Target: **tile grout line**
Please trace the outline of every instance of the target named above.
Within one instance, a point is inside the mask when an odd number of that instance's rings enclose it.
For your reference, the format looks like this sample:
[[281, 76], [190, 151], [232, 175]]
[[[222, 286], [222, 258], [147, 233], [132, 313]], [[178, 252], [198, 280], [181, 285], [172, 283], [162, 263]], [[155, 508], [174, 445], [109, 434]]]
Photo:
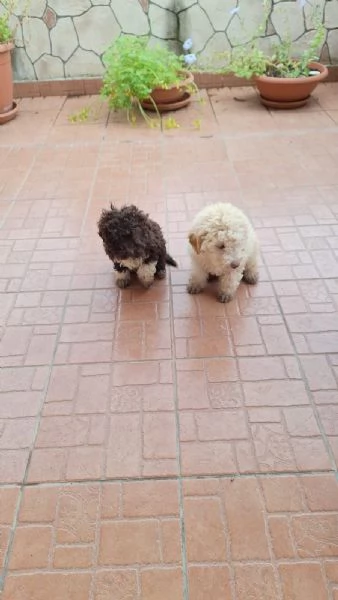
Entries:
[[[172, 359], [171, 363], [172, 367], [173, 389], [175, 412], [176, 436], [176, 448], [178, 472], [178, 476], [176, 479], [178, 483], [180, 528], [181, 530], [181, 550], [182, 564], [183, 586], [183, 600], [189, 600], [189, 590], [187, 556], [186, 541], [185, 519], [184, 510], [184, 497], [181, 458], [180, 429], [177, 387], [176, 359], [175, 345], [172, 341]], [[171, 339], [172, 339], [174, 327], [173, 318], [173, 312], [172, 291], [169, 292], [170, 306], [170, 319]], [[170, 281], [171, 279], [171, 275], [169, 275]]]
[[292, 333], [289, 328], [288, 324], [282, 309], [278, 294], [276, 292], [274, 283], [272, 280], [272, 284], [275, 294], [276, 301], [278, 305], [282, 319], [290, 340], [301, 376], [308, 396], [310, 405], [313, 411], [314, 416], [318, 426], [319, 431], [331, 464], [332, 466], [332, 470], [338, 478], [338, 471], [336, 461], [329, 441], [326, 434], [315, 402], [313, 398], [312, 392], [309, 386], [308, 381], [295, 344]]
[[[265, 139], [270, 138], [280, 138], [292, 136], [300, 137], [305, 135], [317, 133], [319, 130], [321, 133], [332, 134], [336, 134], [338, 125], [329, 114], [328, 116], [332, 122], [332, 126], [309, 128], [310, 127], [283, 129], [279, 128], [268, 131], [259, 131], [251, 132], [245, 131], [238, 133], [228, 133], [224, 131], [215, 132], [207, 136], [209, 138], [218, 139], [240, 139], [261, 137]], [[47, 138], [46, 140], [36, 143], [14, 144], [10, 147], [15, 148], [30, 148], [39, 145], [47, 145]], [[56, 146], [69, 146], [81, 148], [84, 142], [68, 141], [55, 143]], [[187, 131], [181, 139], [189, 139], [191, 132]], [[98, 142], [89, 140], [85, 142], [88, 145], [94, 145]], [[311, 111], [315, 113], [327, 112], [323, 109], [316, 111]], [[216, 123], [219, 127], [220, 125], [217, 118], [213, 110]], [[8, 147], [8, 144], [0, 144], [0, 148], [4, 148]], [[103, 130], [107, 129], [108, 119], [104, 125]], [[204, 138], [206, 136], [200, 135], [199, 138]], [[123, 139], [121, 143], [126, 143]], [[172, 137], [171, 139], [176, 139]]]
[[[282, 320], [287, 331], [296, 361], [306, 390], [310, 405], [312, 407], [313, 413], [319, 429], [323, 443], [328, 455], [332, 468], [332, 472], [334, 472], [338, 481], [338, 467], [336, 463], [335, 458], [320, 419], [317, 408], [315, 403], [302, 365], [300, 360], [300, 356], [298, 352], [291, 332], [289, 328], [276, 290], [275, 283], [271, 276], [268, 265], [266, 264], [264, 252], [260, 252], [260, 260], [262, 265], [266, 271], [268, 276], [268, 280], [272, 286], [273, 292]], [[238, 175], [233, 166], [233, 161], [231, 160], [230, 162], [235, 173], [236, 179], [239, 185], [242, 201], [243, 199], [243, 191], [238, 179]], [[226, 148], [226, 141], [224, 135], [224, 143]]]
[[[177, 383], [176, 356], [174, 321], [173, 288], [171, 274], [171, 270], [167, 268], [169, 279], [169, 314], [171, 346], [171, 360], [173, 384], [174, 407], [175, 413], [176, 435], [176, 451], [178, 471], [178, 475], [177, 480], [178, 484], [179, 506], [179, 517], [180, 523], [181, 545], [183, 600], [189, 600], [189, 588], [188, 565], [186, 541], [185, 516], [184, 507], [184, 495], [182, 474], [181, 451], [179, 410]], [[169, 220], [168, 201], [166, 189], [164, 189], [165, 199], [166, 221], [166, 237], [167, 235]], [[164, 150], [164, 139], [162, 139], [161, 147], [162, 151], [162, 161]], [[162, 185], [165, 187], [165, 178]]]
[[275, 600], [284, 600], [282, 586], [281, 577], [279, 572], [276, 554], [273, 546], [273, 542], [272, 537], [269, 526], [269, 514], [267, 508], [267, 504], [264, 496], [264, 492], [261, 481], [257, 480], [257, 488], [259, 493], [261, 504], [263, 508], [262, 513], [264, 524], [264, 528], [267, 546], [273, 571], [277, 594], [278, 594], [278, 599]]
[[92, 175], [92, 181], [89, 192], [87, 201], [84, 212], [81, 226], [78, 237], [80, 241], [84, 233], [84, 229], [89, 211], [90, 205], [93, 198], [93, 194], [98, 172], [100, 162], [102, 146], [105, 140], [105, 133], [109, 119], [110, 115], [110, 110], [108, 112], [105, 124], [99, 144], [97, 144], [97, 154], [95, 167], [94, 171]]
[[[46, 134], [45, 140], [40, 142], [36, 143], [29, 144], [29, 146], [35, 149], [38, 148], [37, 154], [35, 154], [34, 159], [31, 164], [27, 171], [27, 173], [22, 182], [19, 189], [15, 195], [3, 217], [0, 221], [0, 230], [4, 224], [11, 213], [14, 207], [17, 203], [20, 193], [26, 182], [31, 172], [33, 167], [36, 163], [36, 161], [46, 143], [47, 138], [59, 115], [61, 111], [64, 106], [66, 98], [64, 100], [58, 111], [56, 111], [56, 115], [54, 121], [51, 122], [50, 128]], [[16, 148], [19, 150], [26, 146], [20, 144], [11, 146], [11, 150], [9, 154]], [[3, 146], [0, 143], [0, 147], [8, 147], [7, 143]], [[36, 240], [40, 239], [40, 235], [39, 238], [31, 238]]]
[[[48, 391], [51, 376], [54, 365], [55, 358], [59, 343], [62, 331], [62, 326], [64, 322], [65, 313], [67, 309], [67, 302], [72, 291], [72, 283], [74, 276], [74, 271], [71, 276], [71, 280], [67, 290], [66, 290], [66, 295], [63, 307], [61, 313], [59, 329], [55, 341], [53, 355], [49, 365], [49, 371], [45, 388], [41, 407], [38, 415], [38, 420], [32, 445], [32, 449], [30, 452], [26, 467], [22, 485], [25, 486], [27, 482], [27, 478], [32, 454], [39, 428], [42, 415], [42, 411], [44, 406]], [[94, 173], [88, 196], [91, 198], [93, 188], [95, 183], [95, 179], [97, 171], [100, 150], [99, 149]], [[72, 239], [81, 239], [81, 234]], [[83, 225], [86, 217], [86, 212], [83, 216]], [[89, 205], [90, 201], [89, 199], [87, 203]], [[100, 149], [101, 144], [99, 146]], [[82, 225], [81, 230], [82, 232]]]
[[[4, 584], [8, 569], [11, 551], [13, 546], [15, 533], [24, 492], [32, 455], [33, 453], [40, 425], [43, 410], [48, 391], [55, 358], [61, 334], [63, 320], [67, 306], [67, 300], [69, 296], [70, 290], [67, 291], [65, 303], [63, 307], [58, 332], [56, 335], [54, 344], [53, 355], [49, 365], [47, 365], [48, 369], [48, 376], [47, 376], [43, 392], [40, 406], [37, 414], [32, 441], [30, 447], [22, 481], [17, 484], [20, 486], [19, 500], [12, 526], [2, 573], [2, 584]], [[0, 586], [0, 592], [3, 590]]]
[[[23, 569], [18, 570], [13, 574], [13, 578], [19, 578], [23, 575], [35, 575], [57, 573], [61, 574], [80, 573], [90, 575], [90, 569], [86, 567], [82, 568], [77, 566], [77, 568], [67, 569], [55, 569], [54, 571], [47, 569], [39, 570], [35, 568], [29, 570]], [[269, 561], [250, 559], [252, 560], [234, 560], [233, 563], [235, 567], [241, 567], [244, 563], [246, 566], [257, 567], [265, 567], [270, 566]], [[220, 561], [203, 561], [199, 562], [195, 561], [190, 562], [192, 567], [225, 567], [228, 565], [227, 561], [218, 560]], [[141, 563], [134, 563], [129, 567], [123, 566], [119, 566], [119, 572], [125, 572], [130, 568], [133, 570], [144, 569], [144, 565]], [[312, 558], [302, 558], [297, 560], [298, 564], [313, 565], [318, 565], [318, 559]], [[276, 566], [290, 565], [290, 559], [285, 558], [283, 559], [276, 559]], [[101, 573], [107, 573], [111, 572], [111, 567], [106, 566], [100, 568]], [[174, 567], [170, 566], [161, 568], [162, 571], [170, 571], [175, 568], [177, 568], [176, 564]], [[325, 559], [329, 562], [334, 564], [334, 560]], [[336, 588], [335, 582], [330, 583]], [[223, 600], [230, 600], [228, 597]], [[128, 596], [128, 600], [132, 597]], [[82, 596], [80, 600], [84, 600]], [[133, 600], [137, 600], [133, 596]], [[277, 600], [274, 596], [273, 600]], [[176, 600], [176, 598], [171, 599]]]
[[[22, 481], [16, 483], [15, 486], [19, 488], [19, 492], [13, 517], [8, 541], [2, 568], [0, 571], [0, 595], [3, 590], [8, 569], [11, 550], [13, 545], [16, 528], [24, 490], [24, 482], [28, 465], [30, 461], [30, 457], [36, 437], [40, 420], [39, 416], [43, 408], [45, 398], [52, 368], [52, 364], [57, 346], [57, 342], [58, 336], [56, 336], [52, 360], [49, 366], [49, 371], [46, 383], [43, 391], [41, 405], [35, 419], [36, 419], [32, 444], [31, 445], [29, 451], [24, 474]], [[44, 142], [32, 145], [38, 150], [33, 160], [13, 200], [10, 205], [9, 209], [6, 213], [5, 217], [0, 224], [0, 229], [4, 224], [14, 208], [17, 204], [19, 198], [20, 192], [27, 181], [32, 170], [44, 146]], [[30, 262], [29, 260], [25, 266], [24, 273], [26, 275], [29, 269]], [[33, 238], [36, 243], [34, 247], [41, 236]], [[6, 328], [7, 326], [7, 319], [6, 321]]]
[[[2, 592], [7, 574], [11, 552], [13, 547], [15, 534], [18, 522], [18, 518], [25, 488], [27, 483], [27, 478], [32, 456], [40, 425], [43, 410], [48, 391], [55, 359], [62, 330], [62, 326], [67, 308], [67, 301], [72, 290], [71, 285], [75, 273], [72, 273], [70, 285], [66, 294], [65, 302], [61, 314], [59, 328], [55, 340], [52, 358], [48, 367], [48, 374], [42, 396], [41, 404], [37, 413], [32, 443], [31, 443], [22, 481], [19, 483], [20, 489], [18, 500], [11, 528], [0, 579], [0, 593]], [[100, 141], [96, 164], [91, 186], [88, 196], [91, 198], [95, 182], [101, 146], [103, 140]], [[83, 225], [87, 214], [83, 215]], [[41, 145], [39, 152], [40, 153], [44, 144]], [[87, 201], [89, 207], [90, 200]], [[81, 239], [79, 234], [78, 239]]]
[[[12, 211], [17, 204], [18, 199], [21, 191], [27, 181], [39, 155], [42, 150], [43, 144], [41, 143], [33, 146], [38, 147], [38, 151], [35, 155], [33, 160], [30, 166], [26, 171], [26, 175], [23, 179], [21, 184], [18, 190], [10, 202], [8, 209], [3, 217], [0, 222], [0, 231], [6, 221], [10, 216]], [[30, 239], [38, 240], [39, 239], [35, 237]], [[18, 149], [22, 148], [20, 145]]]
[[[225, 359], [229, 360], [237, 361], [238, 359], [253, 360], [258, 357], [248, 354], [243, 354], [239, 355], [233, 354], [219, 354], [215, 355], [202, 355], [193, 360], [202, 361], [221, 361]], [[144, 364], [153, 363], [160, 359], [148, 358], [140, 359], [127, 360], [114, 360], [114, 364], [122, 364], [127, 363], [132, 365], [135, 364]], [[270, 354], [260, 355], [269, 358], [284, 358], [293, 357], [295, 354], [285, 353], [272, 353]], [[29, 367], [36, 368], [49, 366], [47, 365], [41, 365], [41, 363], [31, 363], [24, 365], [15, 365], [19, 367]], [[279, 378], [265, 378], [264, 381], [270, 382], [277, 381]], [[189, 356], [177, 359], [181, 361], [187, 361], [192, 360]], [[312, 356], [312, 353], [304, 353], [300, 352], [299, 355], [305, 357]], [[59, 366], [67, 366], [69, 363], [60, 361], [56, 364]], [[327, 357], [328, 353], [326, 352], [317, 352], [319, 356]], [[99, 363], [107, 365], [112, 364], [111, 361], [104, 361], [100, 360]], [[26, 328], [32, 327], [32, 324], [26, 324], [19, 327]], [[95, 288], [95, 291], [102, 291], [110, 288]], [[254, 382], [255, 380], [245, 378], [244, 383], [249, 382]], [[0, 366], [0, 368], [10, 368], [14, 365], [5, 365], [6, 366]], [[285, 408], [285, 405], [273, 405], [277, 408]], [[164, 357], [163, 362], [169, 362], [173, 359], [165, 358]], [[134, 323], [138, 321], [127, 320], [122, 322]], [[333, 330], [326, 330], [326, 333], [337, 333]], [[76, 287], [76, 291], [88, 291], [90, 287], [83, 290], [79, 290]], [[261, 405], [250, 405], [254, 408], [259, 408]], [[75, 346], [83, 342], [72, 342]], [[302, 315], [305, 313], [291, 313], [295, 315]], [[88, 362], [80, 364], [95, 364], [92, 362]], [[8, 327], [18, 327], [18, 325], [11, 325]], [[16, 420], [24, 417], [14, 417]], [[189, 411], [193, 411], [195, 409], [186, 409]], [[157, 412], [152, 410], [147, 411], [148, 412]], [[249, 344], [249, 346], [253, 346], [256, 344]], [[82, 305], [73, 305], [77, 307]], [[93, 414], [91, 413], [82, 413], [85, 414]], [[55, 308], [54, 306], [50, 308]], [[244, 318], [249, 318], [245, 316]]]
[[[245, 416], [245, 420], [248, 437], [247, 438], [251, 445], [255, 467], [259, 468], [259, 462], [256, 453], [253, 431], [250, 423], [248, 406], [246, 405], [243, 381], [240, 376], [239, 359], [243, 358], [238, 355], [233, 331], [231, 327], [231, 315], [228, 315], [225, 311], [225, 316], [227, 323], [231, 345], [233, 352], [233, 357], [236, 367], [236, 373], [242, 396], [241, 406]], [[226, 139], [223, 139], [223, 144], [225, 155], [229, 161], [237, 184], [242, 196], [242, 191], [238, 174], [233, 163], [233, 161], [228, 155]], [[233, 446], [233, 453], [238, 472], [240, 475], [240, 467], [238, 454], [235, 443]], [[256, 93], [258, 98], [257, 91]]]
[[[111, 394], [113, 387], [113, 367], [116, 362], [114, 359], [114, 350], [117, 333], [117, 326], [119, 321], [119, 317], [122, 295], [121, 290], [117, 288], [116, 305], [114, 305], [115, 312], [111, 325], [112, 329], [111, 352], [110, 362], [104, 363], [110, 365], [109, 380], [109, 392], [107, 396], [106, 409], [107, 422], [105, 425], [105, 440], [103, 445], [104, 455], [102, 463], [102, 472], [106, 475], [108, 453], [110, 434], [110, 426], [113, 415], [111, 411]], [[105, 136], [104, 134], [99, 145], [99, 146], [95, 172], [95, 177], [93, 177], [93, 181], [92, 192], [95, 184], [102, 155], [102, 147], [105, 140]], [[96, 540], [97, 546], [95, 554], [95, 565], [97, 569], [100, 535], [100, 518], [98, 518], [96, 529]], [[83, 234], [83, 227], [89, 213], [90, 203], [89, 201], [79, 236], [80, 240]], [[100, 507], [102, 510], [102, 483], [108, 480], [105, 475], [100, 482]], [[111, 113], [109, 109], [105, 125], [105, 129], [106, 131]], [[94, 593], [93, 589], [94, 583], [94, 573], [93, 575], [91, 589], [92, 597]], [[91, 292], [94, 292], [101, 288], [97, 288], [93, 287]], [[114, 270], [112, 264], [110, 264], [112, 275]], [[111, 284], [110, 287], [102, 288], [110, 290], [113, 289]], [[98, 235], [96, 231], [96, 236]]]
[[[61, 481], [25, 482], [24, 488], [33, 488], [46, 487], [50, 488], [59, 486], [86, 485], [90, 484], [119, 483], [136, 483], [153, 481], [157, 482], [162, 481], [176, 481], [180, 480], [185, 481], [194, 481], [198, 480], [203, 481], [213, 479], [227, 480], [256, 478], [261, 479], [275, 478], [298, 477], [319, 477], [325, 475], [330, 475], [335, 476], [337, 472], [333, 469], [317, 470], [313, 470], [267, 471], [262, 472], [256, 471], [241, 473], [236, 472], [222, 473], [207, 473], [203, 474], [156, 476], [144, 477], [116, 478], [106, 477], [94, 479], [93, 478], [83, 479], [70, 479], [66, 481]], [[10, 489], [21, 486], [20, 482], [12, 483], [0, 484], [0, 489]]]
[[89, 596], [88, 600], [94, 600], [96, 578], [96, 574], [98, 569], [100, 546], [101, 520], [102, 509], [103, 499], [102, 484], [99, 484], [98, 491], [99, 496], [98, 501], [96, 512], [96, 518], [97, 520], [95, 528], [95, 534], [93, 546], [92, 551], [92, 562], [91, 579], [89, 591]]
[[19, 513], [23, 496], [24, 489], [22, 484], [17, 484], [17, 487], [19, 487], [19, 491], [15, 509], [11, 526], [10, 527], [10, 532], [7, 547], [4, 558], [3, 563], [2, 569], [0, 569], [0, 597], [4, 589], [5, 581], [8, 569], [10, 554], [13, 545], [15, 532], [16, 530]]

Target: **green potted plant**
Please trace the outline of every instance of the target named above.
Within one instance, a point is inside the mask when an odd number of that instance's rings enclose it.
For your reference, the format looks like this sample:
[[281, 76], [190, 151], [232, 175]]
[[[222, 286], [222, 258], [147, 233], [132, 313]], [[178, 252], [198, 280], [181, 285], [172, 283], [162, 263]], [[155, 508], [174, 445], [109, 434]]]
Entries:
[[11, 51], [14, 47], [13, 40], [13, 32], [10, 26], [10, 20], [14, 7], [14, 0], [2, 0], [2, 10], [0, 13], [0, 125], [9, 121], [16, 116], [18, 109], [17, 105], [13, 99], [13, 81], [11, 61]]
[[[134, 36], [121, 36], [113, 42], [104, 55], [105, 70], [101, 95], [107, 99], [111, 110], [126, 110], [128, 118], [132, 122], [136, 120], [135, 109], [151, 124], [152, 120], [144, 110], [154, 110], [157, 114], [171, 110], [175, 110], [186, 106], [190, 101], [191, 92], [195, 90], [193, 74], [187, 68], [195, 62], [196, 58], [194, 54], [186, 54], [182, 56], [178, 56], [167, 48], [159, 46], [149, 46], [148, 39]], [[191, 49], [192, 40], [188, 40], [183, 47], [187, 51]]]
[[328, 73], [327, 67], [318, 62], [318, 54], [324, 41], [325, 33], [324, 25], [318, 19], [314, 19], [313, 36], [306, 50], [296, 57], [289, 36], [273, 47], [271, 53], [264, 52], [259, 45], [261, 34], [265, 31], [266, 21], [261, 25], [257, 33], [248, 45], [234, 48], [228, 53], [224, 54], [226, 65], [221, 69], [223, 73], [231, 73], [239, 77], [253, 80], [259, 92], [261, 101], [263, 105], [274, 108], [295, 108], [305, 105], [316, 86], [327, 77]]

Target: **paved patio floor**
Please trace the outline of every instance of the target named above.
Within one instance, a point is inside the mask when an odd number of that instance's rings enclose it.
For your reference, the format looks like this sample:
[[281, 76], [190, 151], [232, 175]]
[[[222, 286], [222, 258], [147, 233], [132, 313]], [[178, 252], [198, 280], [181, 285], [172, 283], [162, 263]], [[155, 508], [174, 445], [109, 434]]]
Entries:
[[[0, 565], [3, 569], [1, 600], [338, 600], [338, 591], [338, 179], [338, 84], [323, 85], [304, 110], [271, 113], [262, 107], [251, 88], [202, 92], [205, 101], [175, 115], [181, 129], [151, 130], [141, 122], [132, 128], [93, 98], [22, 99], [18, 119], [0, 128], [0, 206], [2, 225], [0, 236]], [[246, 210], [257, 230], [262, 245], [261, 278], [258, 287], [241, 287], [235, 300], [226, 306], [217, 302], [211, 290], [192, 298], [185, 291], [189, 268], [186, 233], [196, 210], [213, 201], [230, 201]], [[146, 292], [136, 284], [119, 293], [95, 227], [100, 212], [110, 201], [120, 204], [134, 202], [160, 222], [180, 267]], [[69, 124], [67, 117], [88, 104], [96, 109], [84, 123]]]

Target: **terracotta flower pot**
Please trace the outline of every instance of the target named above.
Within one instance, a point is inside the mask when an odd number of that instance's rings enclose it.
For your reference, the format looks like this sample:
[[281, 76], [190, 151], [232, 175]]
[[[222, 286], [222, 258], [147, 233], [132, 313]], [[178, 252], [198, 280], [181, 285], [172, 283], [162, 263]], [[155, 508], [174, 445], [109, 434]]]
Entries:
[[0, 124], [4, 123], [16, 116], [17, 108], [13, 101], [13, 82], [11, 60], [11, 51], [14, 46], [12, 42], [0, 44]]
[[[162, 112], [162, 106], [164, 107], [163, 112], [166, 108], [165, 109], [165, 105], [173, 104], [178, 105], [176, 104], [182, 101], [182, 105], [186, 106], [187, 90], [188, 87], [193, 84], [194, 80], [193, 74], [190, 72], [181, 72], [184, 77], [178, 86], [172, 86], [168, 89], [162, 88], [156, 88], [152, 91], [151, 96], [152, 99], [155, 103], [159, 111]], [[144, 108], [149, 109], [151, 101], [147, 99], [141, 103]]]
[[261, 97], [261, 102], [266, 106], [277, 108], [293, 108], [305, 105], [308, 99], [318, 83], [324, 80], [328, 75], [328, 70], [324, 65], [314, 62], [308, 66], [313, 70], [320, 72], [316, 75], [312, 75], [308, 77], [294, 78], [284, 78], [267, 76], [265, 75], [256, 77], [255, 82]]

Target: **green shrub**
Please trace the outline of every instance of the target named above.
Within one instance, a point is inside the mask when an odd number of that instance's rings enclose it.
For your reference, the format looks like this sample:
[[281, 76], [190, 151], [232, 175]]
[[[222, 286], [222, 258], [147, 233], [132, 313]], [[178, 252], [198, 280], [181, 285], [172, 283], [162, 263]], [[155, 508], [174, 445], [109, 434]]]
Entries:
[[154, 88], [159, 87], [168, 88], [174, 85], [178, 85], [182, 78], [179, 73], [183, 70], [182, 59], [165, 47], [148, 47], [148, 39], [131, 36], [122, 36], [113, 42], [104, 55], [103, 59], [105, 67], [101, 96], [108, 98], [109, 105], [113, 110], [124, 109], [130, 111], [136, 103], [140, 108], [140, 103], [149, 96]]
[[[10, 20], [11, 16], [15, 13], [15, 10], [18, 6], [20, 0], [1, 0], [0, 5], [0, 44], [9, 42], [13, 40], [15, 36], [15, 31], [13, 31], [10, 25]], [[21, 8], [20, 12], [22, 17], [27, 17], [31, 0], [25, 0], [24, 2], [21, 0], [20, 8]]]
[[[270, 0], [263, 0], [263, 5], [265, 9], [265, 14], [262, 22], [259, 26], [250, 43], [244, 46], [238, 46], [234, 48], [229, 52], [222, 54], [225, 64], [219, 71], [226, 73], [232, 73], [239, 77], [249, 79], [255, 76], [265, 75], [273, 77], [292, 78], [306, 77], [310, 75], [309, 63], [319, 60], [318, 54], [321, 48], [325, 38], [325, 28], [318, 15], [315, 7], [312, 18], [313, 24], [313, 36], [309, 44], [307, 49], [303, 51], [300, 57], [295, 58], [294, 54], [293, 45], [289, 35], [287, 35], [280, 43], [273, 46], [271, 53], [264, 52], [260, 46], [260, 41], [265, 34], [271, 6]], [[237, 14], [239, 9], [235, 9]]]
[[9, 21], [13, 7], [14, 7], [13, 0], [3, 0], [1, 5], [0, 3], [0, 44], [10, 42], [14, 36], [9, 24]]

